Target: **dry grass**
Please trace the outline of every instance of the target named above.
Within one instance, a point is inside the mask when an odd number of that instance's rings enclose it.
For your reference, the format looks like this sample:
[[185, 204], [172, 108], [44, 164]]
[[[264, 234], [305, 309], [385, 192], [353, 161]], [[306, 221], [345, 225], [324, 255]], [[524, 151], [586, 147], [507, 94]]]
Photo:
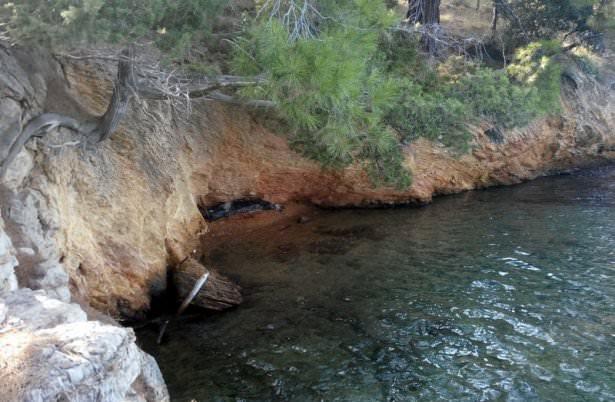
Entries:
[[477, 0], [442, 0], [441, 7], [441, 24], [452, 33], [464, 37], [488, 37], [491, 33], [491, 23], [492, 9], [490, 0], [481, 0], [481, 5], [478, 11], [476, 10]]
[[[483, 38], [491, 35], [492, 0], [481, 0], [480, 10], [476, 10], [477, 0], [441, 0], [441, 25], [449, 32], [454, 35], [461, 37], [474, 37]], [[407, 9], [407, 1], [403, 0], [398, 0], [399, 5], [396, 9], [402, 17], [406, 13]]]

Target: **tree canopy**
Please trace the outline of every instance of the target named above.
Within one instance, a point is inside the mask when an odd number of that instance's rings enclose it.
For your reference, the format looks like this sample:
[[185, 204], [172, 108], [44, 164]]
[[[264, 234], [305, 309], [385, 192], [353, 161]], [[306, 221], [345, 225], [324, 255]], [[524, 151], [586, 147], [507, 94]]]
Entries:
[[[613, 0], [493, 0], [493, 7], [506, 22], [502, 27], [512, 44], [502, 60], [485, 60], [482, 50], [489, 43], [471, 42], [447, 32], [445, 24], [440, 24], [440, 0], [410, 0], [406, 11], [398, 9], [399, 2], [366, 0], [258, 0], [254, 6], [240, 9], [220, 0], [25, 0], [2, 5], [2, 29], [14, 43], [42, 45], [54, 48], [86, 47], [98, 44], [144, 42], [155, 44], [174, 67], [200, 73], [208, 69], [195, 65], [193, 54], [204, 54], [212, 42], [226, 41], [229, 46], [224, 65], [228, 72], [258, 78], [242, 89], [216, 93], [215, 99], [260, 99], [276, 107], [274, 113], [295, 149], [331, 168], [362, 164], [375, 183], [402, 186], [410, 184], [411, 175], [404, 166], [403, 147], [421, 136], [439, 142], [458, 153], [466, 152], [472, 144], [467, 125], [481, 121], [502, 128], [521, 126], [540, 116], [558, 111], [563, 54], [562, 40], [573, 32], [607, 33], [613, 26]], [[230, 14], [237, 22], [233, 30], [212, 36], [215, 27]]]

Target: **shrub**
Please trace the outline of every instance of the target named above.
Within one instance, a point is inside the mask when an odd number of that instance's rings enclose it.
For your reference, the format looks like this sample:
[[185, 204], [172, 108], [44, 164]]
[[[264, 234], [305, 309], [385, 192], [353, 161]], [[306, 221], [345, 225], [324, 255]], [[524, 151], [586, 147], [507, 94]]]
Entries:
[[561, 48], [559, 41], [542, 41], [532, 43], [523, 48], [518, 49], [515, 56], [514, 63], [509, 66], [507, 71], [510, 76], [523, 86], [534, 89], [533, 95], [529, 100], [528, 104], [536, 109], [538, 115], [552, 113], [560, 110], [561, 71], [561, 64], [560, 60]]
[[291, 142], [297, 150], [327, 166], [339, 167], [358, 162], [364, 163], [375, 181], [400, 185], [407, 182], [400, 145], [422, 137], [439, 142], [460, 153], [469, 150], [471, 137], [467, 125], [482, 120], [490, 121], [493, 125], [505, 128], [525, 125], [538, 116], [556, 111], [559, 105], [560, 75], [559, 64], [556, 60], [560, 48], [558, 42], [540, 42], [519, 50], [514, 63], [507, 71], [488, 68], [453, 58], [434, 69], [419, 52], [417, 38], [403, 32], [385, 30], [387, 20], [384, 8], [380, 9], [380, 18], [371, 10], [369, 20], [356, 7], [354, 16], [345, 12], [343, 24], [323, 22], [316, 38], [289, 40], [288, 28], [275, 20], [257, 26], [238, 46], [235, 58], [236, 71], [246, 74], [265, 74], [269, 79], [267, 85], [244, 92], [246, 96], [272, 98], [279, 106], [279, 114], [288, 126]]
[[[468, 151], [471, 138], [467, 129], [467, 124], [485, 120], [496, 126], [507, 128], [524, 126], [537, 117], [558, 111], [560, 106], [560, 63], [555, 60], [560, 51], [557, 42], [546, 42], [541, 44], [533, 44], [519, 51], [515, 63], [509, 67], [508, 71], [497, 70], [462, 61], [454, 57], [438, 66], [439, 75], [422, 73], [424, 66], [419, 68], [418, 80], [405, 79], [399, 81], [401, 90], [398, 98], [386, 116], [386, 122], [401, 133], [404, 140], [409, 141], [422, 137], [437, 141], [459, 152]], [[406, 64], [395, 59], [392, 64], [394, 73], [404, 72], [408, 77], [413, 75], [405, 69]], [[414, 56], [410, 55], [409, 62], [414, 63]]]
[[23, 0], [3, 5], [7, 21], [6, 27], [13, 40], [24, 43], [41, 45], [49, 47], [62, 47], [86, 44], [119, 43], [130, 41], [150, 35], [163, 50], [180, 54], [196, 40], [201, 38], [210, 31], [214, 18], [226, 3], [222, 0], [179, 0], [175, 1], [161, 0]]
[[[345, 2], [333, 2], [328, 5], [330, 15], [336, 15], [335, 23], [320, 25], [318, 38], [289, 40], [288, 28], [276, 20], [267, 20], [254, 28], [240, 44], [235, 55], [235, 70], [242, 74], [266, 74], [269, 84], [243, 92], [245, 96], [267, 98], [276, 101], [280, 116], [287, 122], [293, 147], [326, 166], [341, 167], [355, 162], [364, 163], [375, 181], [403, 187], [409, 183], [409, 175], [401, 165], [403, 160], [399, 139], [384, 123], [383, 117], [398, 91], [393, 80], [389, 79], [380, 67], [378, 61], [378, 36], [392, 21], [383, 3], [366, 0], [354, 0]], [[334, 13], [336, 8], [342, 7], [343, 3], [352, 3], [352, 7], [346, 6], [343, 13]], [[343, 24], [338, 23], [343, 17]]]
[[[424, 137], [441, 143], [459, 152], [468, 151], [471, 137], [466, 125], [479, 120], [488, 120], [494, 125], [507, 128], [526, 124], [535, 117], [558, 110], [560, 90], [560, 44], [554, 41], [536, 42], [518, 50], [513, 63], [506, 71], [490, 69], [454, 57], [438, 65], [430, 64], [420, 52], [419, 37], [393, 28], [398, 17], [383, 2], [371, 0], [281, 0], [277, 2], [261, 2], [260, 17], [246, 24], [247, 29], [243, 37], [237, 40], [232, 64], [236, 72], [248, 75], [264, 75], [267, 79], [264, 85], [242, 90], [243, 97], [272, 99], [278, 106], [277, 113], [286, 126], [292, 147], [327, 166], [340, 167], [355, 163], [363, 165], [375, 183], [404, 186], [410, 183], [410, 174], [403, 166], [402, 144]], [[67, 46], [88, 43], [126, 42], [145, 37], [155, 41], [168, 58], [186, 58], [187, 50], [207, 37], [215, 18], [227, 2], [220, 0], [26, 0], [7, 4], [1, 9], [9, 13], [7, 28], [14, 40], [51, 46]], [[538, 30], [544, 18], [557, 11], [550, 1], [547, 8], [537, 8], [537, 1], [528, 1], [521, 5]], [[552, 22], [551, 30], [584, 20], [587, 8], [566, 8], [572, 17]], [[192, 60], [187, 70], [203, 74], [212, 71], [209, 65]], [[566, 0], [565, 4], [590, 3], [594, 0]], [[291, 8], [291, 14], [279, 9], [278, 6]], [[300, 10], [310, 10], [303, 17]]]
[[468, 108], [472, 119], [481, 119], [489, 121], [493, 124], [507, 128], [525, 125], [535, 116], [533, 105], [535, 101], [535, 89], [514, 85], [503, 71], [480, 68], [476, 73], [466, 76], [450, 88], [450, 96], [465, 104]]
[[403, 84], [401, 93], [395, 105], [386, 116], [386, 122], [401, 133], [405, 141], [409, 142], [421, 137], [440, 142], [445, 145], [459, 152], [468, 151], [470, 135], [465, 126], [468, 108], [456, 98], [446, 96], [446, 93], [440, 90], [434, 91], [426, 91], [419, 85], [408, 80]]
[[554, 38], [560, 33], [587, 29], [595, 7], [601, 0], [510, 0], [505, 2], [506, 7], [502, 7], [503, 17], [509, 20], [508, 29], [510, 35], [519, 43]]

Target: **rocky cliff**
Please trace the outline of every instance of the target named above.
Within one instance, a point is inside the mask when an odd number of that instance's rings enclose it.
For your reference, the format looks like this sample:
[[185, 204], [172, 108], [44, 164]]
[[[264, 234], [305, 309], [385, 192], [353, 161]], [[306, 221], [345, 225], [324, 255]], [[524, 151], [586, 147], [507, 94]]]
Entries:
[[[112, 377], [99, 383], [99, 400], [110, 400], [123, 393], [124, 397], [147, 398], [153, 391], [165, 395], [156, 384], [156, 375], [143, 382], [145, 372], [157, 370], [134, 345], [134, 335], [128, 330], [87, 320], [81, 310], [68, 302], [78, 302], [114, 317], [137, 317], [148, 308], [151, 296], [165, 289], [170, 246], [188, 255], [199, 236], [209, 229], [198, 207], [251, 196], [278, 204], [302, 202], [321, 206], [374, 206], [379, 204], [426, 203], [434, 196], [496, 185], [514, 184], [548, 173], [615, 159], [615, 74], [604, 67], [597, 78], [571, 68], [565, 74], [562, 115], [535, 122], [523, 129], [500, 133], [491, 127], [474, 127], [473, 151], [459, 157], [441, 145], [421, 140], [405, 147], [407, 167], [413, 171], [413, 185], [409, 189], [375, 188], [357, 166], [342, 171], [329, 171], [293, 152], [284, 137], [273, 133], [260, 123], [261, 117], [239, 108], [208, 101], [194, 102], [189, 116], [174, 114], [163, 100], [131, 109], [113, 138], [95, 146], [83, 143], [73, 131], [58, 129], [43, 138], [31, 141], [11, 165], [0, 186], [1, 213], [4, 221], [0, 231], [0, 288], [4, 289], [0, 305], [0, 323], [9, 335], [0, 335], [2, 342], [12, 343], [7, 355], [0, 356], [0, 364], [19, 370], [10, 363], [18, 353], [27, 365], [63, 365], [66, 359], [80, 358], [76, 376], [44, 391], [61, 392], [68, 383], [75, 396], [91, 385], [91, 374], [106, 367], [124, 367], [129, 374], [120, 385]], [[59, 59], [43, 53], [25, 52], [0, 46], [0, 160], [12, 139], [7, 134], [42, 112], [60, 112], [80, 119], [103, 114], [112, 90], [113, 64], [93, 59]], [[30, 324], [14, 309], [24, 299], [37, 300], [41, 316], [51, 301], [72, 312], [52, 322]], [[90, 358], [88, 345], [101, 345], [102, 362]], [[19, 380], [10, 384], [10, 395], [25, 395]], [[16, 287], [41, 290], [43, 293], [29, 293]], [[113, 398], [105, 399], [105, 390], [113, 388]], [[24, 334], [15, 340], [10, 333]], [[43, 394], [31, 394], [31, 401]]]

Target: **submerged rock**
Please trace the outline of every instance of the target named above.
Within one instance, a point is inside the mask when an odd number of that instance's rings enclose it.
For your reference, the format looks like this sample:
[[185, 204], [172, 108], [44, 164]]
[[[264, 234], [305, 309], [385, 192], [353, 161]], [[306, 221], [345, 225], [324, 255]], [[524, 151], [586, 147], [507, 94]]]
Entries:
[[283, 208], [279, 205], [258, 199], [244, 198], [207, 207], [202, 207], [201, 210], [204, 218], [209, 221], [213, 221], [239, 214], [247, 214], [272, 210], [279, 211]]

